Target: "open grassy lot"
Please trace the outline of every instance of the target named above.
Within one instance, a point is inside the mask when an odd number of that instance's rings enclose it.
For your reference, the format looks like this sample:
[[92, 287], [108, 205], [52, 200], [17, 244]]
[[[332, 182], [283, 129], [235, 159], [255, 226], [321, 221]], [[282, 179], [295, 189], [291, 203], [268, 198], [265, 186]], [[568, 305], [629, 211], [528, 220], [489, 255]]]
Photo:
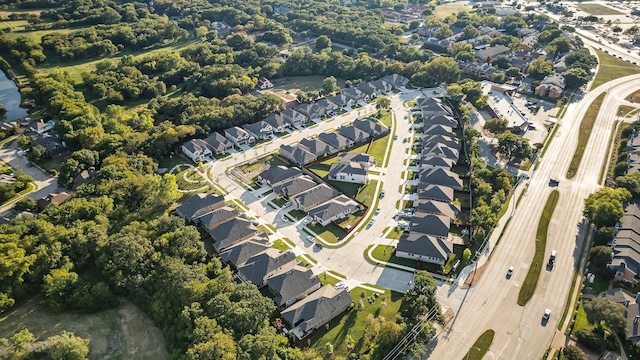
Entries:
[[534, 293], [542, 267], [546, 265], [544, 256], [545, 254], [548, 226], [551, 220], [554, 211], [559, 199], [559, 190], [553, 190], [546, 203], [538, 225], [535, 242], [535, 253], [525, 279], [520, 290], [518, 298], [518, 304], [523, 306], [530, 300]]
[[625, 98], [625, 100], [633, 102], [640, 102], [640, 89], [637, 90]]
[[574, 177], [578, 169], [585, 149], [591, 133], [593, 125], [594, 124], [606, 93], [603, 93], [593, 101], [589, 107], [581, 123], [577, 146], [567, 172], [566, 177], [570, 179]]
[[375, 198], [375, 191], [377, 186], [378, 180], [371, 180], [360, 189], [355, 199], [360, 202], [367, 207], [371, 207]]
[[[322, 81], [326, 78], [323, 76], [291, 76], [285, 78], [274, 80], [274, 87], [273, 91], [278, 91], [282, 89], [288, 90], [291, 94], [295, 94], [300, 91], [317, 91], [322, 89]], [[345, 79], [336, 78], [338, 87], [343, 88], [345, 84]]]
[[[348, 357], [350, 353], [360, 353], [364, 351], [362, 338], [364, 334], [366, 317], [370, 314], [376, 317], [382, 316], [389, 321], [393, 321], [400, 308], [403, 294], [395, 292], [387, 291], [383, 294], [378, 296], [372, 304], [368, 303], [367, 298], [373, 296], [373, 292], [357, 287], [349, 291], [355, 303], [359, 302], [361, 298], [361, 292], [364, 292], [364, 302], [365, 306], [363, 311], [358, 311], [356, 307], [344, 313], [344, 315], [333, 320], [329, 324], [329, 330], [323, 327], [314, 334], [311, 338], [312, 346], [318, 350], [321, 355], [327, 355], [325, 349], [326, 343], [330, 342], [334, 348], [334, 355], [324, 357], [327, 358]], [[350, 336], [355, 342], [353, 350], [347, 349], [346, 340], [346, 336]], [[384, 300], [386, 306], [382, 305]]]
[[599, 4], [575, 4], [579, 9], [589, 14], [598, 16], [605, 15], [623, 15], [623, 13], [612, 8]]
[[630, 106], [624, 105], [620, 105], [622, 106], [619, 106], [617, 114], [620, 116], [624, 117], [629, 116], [634, 113], [637, 112], [638, 108]]
[[464, 359], [468, 359], [481, 360], [487, 352], [491, 344], [495, 334], [495, 330], [489, 329], [482, 334], [480, 336], [469, 350], [467, 354], [465, 355]]
[[117, 308], [103, 311], [93, 314], [84, 314], [72, 312], [54, 313], [45, 306], [39, 304], [41, 298], [34, 298], [5, 313], [0, 320], [0, 337], [10, 337], [14, 332], [27, 328], [40, 340], [60, 333], [64, 330], [72, 332], [76, 335], [90, 340], [89, 346], [90, 350], [89, 359], [139, 359], [160, 360], [169, 359], [169, 355], [165, 347], [163, 336], [160, 331], [142, 311], [130, 302], [121, 299], [121, 305]]
[[453, 3], [441, 5], [436, 6], [435, 13], [436, 17], [443, 19], [448, 16], [455, 14], [461, 11], [468, 11], [472, 9], [465, 4]]
[[330, 244], [336, 243], [342, 239], [347, 235], [342, 229], [332, 223], [328, 224], [326, 227], [316, 223], [312, 223], [306, 226], [317, 234], [321, 239]]
[[597, 49], [594, 49], [600, 62], [600, 66], [591, 87], [593, 89], [609, 81], [626, 76], [636, 74], [640, 71], [640, 67], [624, 61]]
[[240, 167], [241, 170], [246, 173], [260, 169], [260, 167], [269, 162], [270, 166], [273, 167], [281, 165], [284, 166], [286, 165], [278, 156], [274, 155], [269, 155], [259, 159], [254, 163], [247, 164]]

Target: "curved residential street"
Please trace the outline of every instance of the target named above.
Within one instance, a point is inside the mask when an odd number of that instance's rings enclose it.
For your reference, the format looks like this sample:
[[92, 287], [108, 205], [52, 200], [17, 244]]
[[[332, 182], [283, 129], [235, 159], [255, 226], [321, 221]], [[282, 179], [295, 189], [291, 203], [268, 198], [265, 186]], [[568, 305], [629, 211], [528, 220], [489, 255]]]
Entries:
[[[614, 80], [586, 94], [583, 99], [570, 105], [538, 168], [533, 174], [523, 197], [503, 235], [500, 246], [496, 247], [480, 281], [465, 294], [464, 303], [449, 326], [435, 339], [429, 359], [460, 359], [465, 355], [480, 334], [489, 328], [496, 331], [487, 359], [540, 359], [546, 349], [554, 339], [564, 340], [563, 335], [556, 330], [568, 296], [576, 263], [581, 250], [586, 227], [582, 214], [584, 198], [599, 188], [599, 179], [602, 167], [607, 159], [610, 135], [613, 128], [618, 105], [630, 93], [638, 88], [640, 74]], [[548, 185], [550, 178], [559, 178], [560, 199], [549, 226], [545, 263], [552, 249], [558, 252], [556, 264], [552, 271], [547, 271], [544, 266], [533, 298], [524, 307], [517, 305], [517, 297], [535, 250], [535, 235], [538, 222], [547, 199], [553, 188]], [[578, 171], [574, 179], [566, 179], [565, 175], [576, 147], [580, 124], [591, 102], [604, 92], [607, 92], [591, 134]], [[542, 324], [542, 315], [546, 308], [551, 309], [551, 317], [546, 326]], [[515, 271], [510, 280], [505, 277], [508, 267], [514, 265]], [[495, 247], [496, 235], [490, 246]]]

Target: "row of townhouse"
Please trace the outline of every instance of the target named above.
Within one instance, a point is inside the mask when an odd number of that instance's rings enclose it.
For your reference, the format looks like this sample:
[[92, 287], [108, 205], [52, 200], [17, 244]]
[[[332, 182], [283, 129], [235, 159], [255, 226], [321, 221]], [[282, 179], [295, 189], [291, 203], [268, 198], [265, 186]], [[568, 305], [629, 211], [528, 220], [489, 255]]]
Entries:
[[419, 168], [417, 173], [418, 185], [418, 199], [414, 201], [415, 213], [396, 246], [396, 255], [403, 258], [444, 265], [453, 251], [454, 240], [449, 235], [451, 221], [456, 217], [460, 209], [457, 205], [453, 204], [455, 190], [462, 190], [463, 184], [458, 175], [450, 170], [457, 163], [461, 146], [454, 129], [458, 127], [458, 122], [454, 119], [452, 111], [437, 98], [421, 98], [416, 102], [424, 120], [424, 127], [421, 142], [415, 146], [421, 149], [419, 157]]
[[339, 127], [336, 132], [324, 132], [319, 134], [315, 137], [302, 139], [298, 144], [292, 145], [280, 145], [280, 155], [288, 160], [292, 163], [300, 167], [315, 161], [324, 156], [332, 155], [352, 147], [356, 144], [368, 141], [372, 139], [389, 133], [390, 129], [374, 119], [366, 118], [368, 119], [356, 119], [349, 125], [344, 125]]
[[402, 88], [408, 84], [408, 78], [395, 74], [391, 74], [374, 81], [360, 83], [355, 87], [345, 89], [339, 94], [325, 98], [310, 104], [301, 104], [278, 113], [272, 113], [264, 119], [252, 124], [247, 124], [226, 129], [221, 133], [215, 132], [211, 134], [205, 139], [193, 139], [184, 143], [181, 148], [183, 153], [194, 162], [207, 161], [212, 161], [215, 155], [221, 155], [227, 153], [235, 147], [243, 148], [251, 145], [260, 140], [267, 140], [273, 137], [275, 133], [282, 133], [304, 127], [314, 121], [319, 121], [324, 117], [336, 115], [340, 110], [348, 110], [356, 104], [364, 104], [379, 96], [386, 94], [396, 88]]
[[248, 281], [260, 288], [267, 287], [283, 317], [290, 325], [296, 335], [301, 339], [342, 313], [351, 305], [352, 300], [348, 292], [343, 289], [338, 290], [329, 285], [322, 287], [319, 279], [311, 270], [299, 265], [292, 251], [281, 251], [271, 247], [268, 238], [257, 229], [250, 221], [240, 217], [236, 210], [226, 205], [223, 197], [209, 194], [198, 194], [188, 199], [176, 209], [176, 214], [189, 222], [193, 223], [209, 233], [214, 241], [214, 248], [224, 262], [233, 268], [241, 281]]

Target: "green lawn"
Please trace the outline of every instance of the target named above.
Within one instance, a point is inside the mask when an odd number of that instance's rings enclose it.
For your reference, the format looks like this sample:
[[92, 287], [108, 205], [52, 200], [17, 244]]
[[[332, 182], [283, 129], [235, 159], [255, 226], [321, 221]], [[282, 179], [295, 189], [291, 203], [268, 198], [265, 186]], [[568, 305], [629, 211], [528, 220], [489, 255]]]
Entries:
[[489, 329], [482, 334], [480, 336], [469, 350], [463, 359], [477, 360], [481, 360], [488, 351], [490, 347], [494, 337], [496, 331]]
[[367, 153], [373, 157], [374, 157], [376, 164], [381, 165], [385, 155], [387, 147], [388, 141], [392, 138], [388, 135], [383, 137], [372, 142]]
[[640, 89], [639, 89], [634, 92], [626, 97], [625, 100], [633, 102], [640, 102]]
[[326, 242], [330, 244], [334, 244], [343, 239], [347, 234], [340, 228], [332, 223], [331, 223], [326, 226], [322, 226], [319, 224], [312, 223], [306, 226], [310, 229]]
[[598, 16], [607, 15], [623, 15], [623, 13], [619, 11], [603, 5], [599, 4], [577, 4], [576, 6], [581, 10], [589, 14]]
[[[373, 296], [373, 292], [357, 287], [349, 291], [355, 303], [359, 302], [361, 298], [361, 291], [365, 292], [364, 302], [365, 306], [363, 311], [357, 311], [356, 306], [344, 313], [344, 315], [333, 320], [329, 324], [329, 330], [323, 327], [316, 332], [311, 338], [312, 347], [318, 350], [321, 355], [326, 355], [325, 344], [330, 341], [334, 348], [334, 354], [332, 358], [342, 357], [344, 358], [348, 357], [350, 353], [361, 353], [368, 349], [362, 348], [362, 338], [364, 334], [365, 322], [368, 315], [371, 314], [376, 317], [381, 316], [388, 320], [393, 321], [399, 311], [402, 301], [403, 295], [400, 293], [388, 291], [376, 298], [374, 302], [370, 304], [366, 299]], [[355, 346], [353, 350], [348, 350], [345, 342], [347, 335], [351, 336], [355, 342]], [[381, 305], [384, 301], [386, 306]]]
[[189, 162], [185, 159], [179, 156], [171, 156], [173, 157], [163, 158], [159, 160], [159, 168], [166, 168], [167, 170], [171, 170], [172, 168], [176, 166], [185, 164], [189, 164]]
[[284, 252], [285, 251], [291, 249], [291, 247], [282, 239], [276, 239], [271, 247], [279, 250]]
[[617, 114], [620, 116], [624, 117], [628, 116], [633, 115], [633, 113], [637, 112], [638, 108], [630, 106], [624, 105], [620, 105], [622, 106], [619, 106]]
[[378, 180], [371, 180], [360, 189], [355, 199], [360, 202], [367, 207], [371, 207], [375, 198], [375, 191], [377, 186]]
[[355, 197], [358, 192], [358, 189], [364, 185], [360, 184], [352, 183], [339, 181], [335, 181], [329, 180], [328, 183], [329, 183], [343, 193], [351, 197]]
[[308, 169], [320, 177], [324, 179], [327, 177], [329, 170], [327, 169], [316, 167], [308, 167]]
[[530, 300], [534, 293], [540, 274], [542, 267], [546, 265], [544, 256], [545, 254], [548, 226], [559, 199], [559, 190], [553, 190], [546, 203], [538, 225], [535, 242], [535, 253], [525, 279], [520, 289], [518, 300], [518, 304], [523, 306]]
[[593, 89], [609, 81], [626, 76], [636, 74], [640, 71], [640, 67], [624, 61], [597, 49], [594, 49], [598, 57], [600, 63], [600, 67], [592, 84], [591, 89]]
[[441, 19], [446, 18], [447, 16], [455, 14], [461, 11], [468, 11], [472, 9], [468, 6], [463, 4], [453, 3], [449, 3], [451, 4], [437, 5], [435, 11], [435, 16]]
[[[393, 254], [395, 248], [393, 246], [383, 245], [377, 245], [372, 252], [373, 261], [379, 261], [401, 265], [411, 267], [416, 267], [417, 261], [398, 257]], [[368, 253], [368, 248], [364, 251]]]
[[578, 144], [567, 172], [566, 177], [570, 179], [574, 177], [578, 169], [585, 149], [591, 133], [593, 125], [598, 115], [601, 105], [606, 94], [606, 91], [596, 98], [591, 104], [587, 110], [583, 119], [580, 125], [580, 131], [578, 137]]
[[[402, 235], [404, 231], [404, 229], [400, 227], [394, 227], [389, 234], [385, 237], [392, 239], [399, 239]], [[385, 230], [386, 232], [386, 229]]]
[[578, 305], [578, 307], [574, 325], [572, 331], [572, 336], [579, 330], [585, 330], [589, 331], [595, 328], [595, 325], [590, 323], [587, 318], [587, 314], [583, 306], [583, 301], [581, 300]]
[[355, 213], [351, 214], [349, 214], [346, 218], [338, 220], [338, 225], [342, 228], [346, 229], [350, 229], [356, 226], [356, 224], [360, 221], [364, 214], [364, 210], [360, 210]]
[[244, 165], [239, 168], [246, 173], [260, 169], [265, 163], [269, 162], [270, 166], [273, 167], [281, 165], [286, 166], [285, 162], [281, 160], [278, 156], [274, 155], [269, 155], [259, 159], [254, 163]]

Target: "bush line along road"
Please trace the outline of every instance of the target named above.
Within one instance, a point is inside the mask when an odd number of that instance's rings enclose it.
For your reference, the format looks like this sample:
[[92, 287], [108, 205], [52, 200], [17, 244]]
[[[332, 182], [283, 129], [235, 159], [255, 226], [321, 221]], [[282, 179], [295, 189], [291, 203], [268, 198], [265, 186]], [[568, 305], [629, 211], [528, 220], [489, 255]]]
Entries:
[[[585, 198], [599, 188], [599, 175], [601, 167], [607, 160], [609, 134], [614, 125], [617, 108], [625, 97], [637, 90], [640, 74], [616, 79], [587, 93], [580, 101], [570, 104], [548, 149], [532, 177], [524, 195], [525, 200], [520, 203], [506, 229], [499, 247], [495, 249], [480, 282], [469, 290], [460, 309], [450, 328], [443, 331], [434, 341], [435, 348], [430, 355], [431, 359], [462, 359], [477, 337], [487, 329], [496, 330], [489, 356], [493, 359], [539, 359], [552, 341], [559, 340], [564, 345], [564, 338], [561, 333], [555, 334], [570, 289], [575, 263], [578, 259], [584, 233], [588, 230], [582, 213]], [[553, 189], [548, 186], [550, 177], [561, 179], [558, 188], [561, 200], [554, 211], [549, 225], [546, 250], [540, 278], [532, 298], [525, 306], [518, 306], [517, 299], [522, 283], [534, 257], [536, 230], [535, 226], [542, 213], [546, 200]], [[564, 178], [576, 148], [580, 125], [591, 103], [600, 95], [606, 93], [575, 176], [570, 181]], [[558, 254], [553, 271], [546, 271], [545, 266], [551, 250], [557, 250]], [[552, 310], [548, 324], [541, 326], [542, 316], [546, 308]], [[512, 279], [506, 279], [506, 270], [513, 265], [515, 269]]]

